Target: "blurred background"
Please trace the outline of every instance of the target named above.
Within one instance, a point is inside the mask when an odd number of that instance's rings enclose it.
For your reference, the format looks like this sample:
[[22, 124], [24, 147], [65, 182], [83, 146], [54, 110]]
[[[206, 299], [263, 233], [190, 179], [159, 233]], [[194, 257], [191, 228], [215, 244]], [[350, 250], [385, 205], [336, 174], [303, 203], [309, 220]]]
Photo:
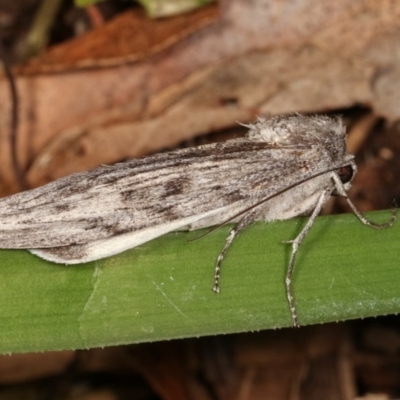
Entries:
[[[394, 200], [400, 202], [400, 5], [397, 0], [338, 0], [334, 2], [274, 0], [150, 0], [134, 1], [0, 0], [0, 53], [5, 71], [11, 70], [17, 90], [18, 127], [14, 134], [12, 128], [13, 102], [6, 73], [0, 74], [0, 197], [39, 186], [71, 173], [175, 148], [225, 140], [244, 135], [247, 129], [237, 123], [253, 122], [257, 115], [273, 115], [299, 112], [342, 115], [347, 126], [349, 151], [356, 155], [358, 170], [349, 195], [362, 212], [390, 208]], [[59, 399], [307, 399], [400, 399], [400, 330], [398, 317], [390, 317], [281, 330], [86, 350], [0, 356], [0, 398]], [[344, 199], [333, 199], [324, 210], [324, 214], [350, 212]]]

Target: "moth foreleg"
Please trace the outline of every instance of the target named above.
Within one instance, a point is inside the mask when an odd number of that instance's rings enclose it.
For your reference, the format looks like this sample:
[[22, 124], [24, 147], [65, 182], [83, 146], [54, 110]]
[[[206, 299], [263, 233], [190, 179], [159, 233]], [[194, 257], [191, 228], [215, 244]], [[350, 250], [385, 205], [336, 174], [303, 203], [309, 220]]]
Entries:
[[365, 218], [356, 207], [349, 197], [339, 176], [335, 173], [333, 173], [333, 178], [338, 194], [344, 197], [352, 209], [355, 214], [362, 223], [368, 226], [372, 227], [376, 229], [381, 229], [392, 226], [397, 218], [397, 207], [393, 207], [391, 219], [387, 223], [381, 224], [377, 224], [370, 221]]
[[300, 233], [294, 240], [290, 241], [292, 244], [292, 251], [286, 276], [286, 291], [293, 323], [293, 327], [299, 327], [298, 318], [293, 296], [292, 289], [291, 281], [294, 268], [295, 257], [298, 250], [300, 244], [303, 240], [311, 228], [320, 212], [323, 206], [331, 195], [331, 189], [327, 189], [322, 192], [312, 213], [307, 223], [304, 227]]
[[215, 268], [214, 279], [214, 283], [213, 290], [219, 294], [220, 289], [219, 284], [220, 276], [221, 264], [228, 250], [234, 239], [240, 231], [247, 227], [250, 224], [255, 221], [262, 210], [258, 207], [257, 207], [246, 214], [231, 230], [227, 238], [224, 246], [218, 257]]

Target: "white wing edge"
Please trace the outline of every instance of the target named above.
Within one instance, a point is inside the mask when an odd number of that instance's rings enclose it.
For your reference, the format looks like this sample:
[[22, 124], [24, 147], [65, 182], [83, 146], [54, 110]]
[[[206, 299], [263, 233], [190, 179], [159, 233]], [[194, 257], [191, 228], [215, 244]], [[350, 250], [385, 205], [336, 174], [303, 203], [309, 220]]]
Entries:
[[[138, 246], [170, 232], [179, 230], [190, 225], [196, 225], [199, 221], [204, 219], [211, 220], [218, 214], [225, 216], [230, 207], [223, 207], [198, 215], [196, 215], [178, 220], [175, 220], [165, 224], [108, 238], [81, 245], [76, 245], [85, 250], [85, 255], [77, 259], [67, 260], [54, 254], [46, 252], [46, 249], [28, 249], [31, 253], [44, 259], [55, 263], [68, 264], [79, 264], [97, 260], [115, 255]], [[218, 224], [219, 220], [217, 217], [211, 225]]]

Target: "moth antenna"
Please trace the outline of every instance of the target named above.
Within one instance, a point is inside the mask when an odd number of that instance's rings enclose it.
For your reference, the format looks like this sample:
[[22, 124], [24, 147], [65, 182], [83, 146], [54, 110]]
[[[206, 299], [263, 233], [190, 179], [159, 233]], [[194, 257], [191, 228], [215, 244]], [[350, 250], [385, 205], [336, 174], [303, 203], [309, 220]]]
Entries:
[[[252, 205], [239, 212], [228, 219], [217, 225], [211, 228], [206, 232], [192, 239], [189, 239], [188, 242], [192, 242], [202, 238], [213, 232], [223, 226], [229, 223], [233, 220], [248, 212], [265, 202], [301, 184], [314, 178], [329, 172], [329, 171], [324, 171], [313, 175], [289, 186], [274, 194], [266, 198], [264, 198]], [[337, 170], [341, 166], [336, 166], [330, 170], [332, 171]]]
[[224, 225], [230, 222], [228, 221], [227, 221], [223, 223], [215, 226], [209, 229], [209, 230], [202, 234], [194, 238], [190, 239], [187, 240], [188, 243], [198, 240], [210, 234]]

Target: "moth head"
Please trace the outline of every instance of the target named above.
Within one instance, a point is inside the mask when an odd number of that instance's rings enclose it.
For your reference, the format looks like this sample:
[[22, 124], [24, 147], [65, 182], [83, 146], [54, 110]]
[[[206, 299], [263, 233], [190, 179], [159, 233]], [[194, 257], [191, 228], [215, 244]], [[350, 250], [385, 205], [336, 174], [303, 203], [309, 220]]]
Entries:
[[353, 169], [351, 165], [347, 165], [347, 166], [342, 167], [338, 170], [338, 174], [342, 183], [345, 184], [351, 181], [351, 180], [353, 176]]
[[350, 189], [351, 185], [351, 183], [357, 171], [357, 168], [354, 161], [354, 157], [349, 160], [349, 163], [344, 165], [337, 170], [335, 171], [338, 176], [343, 184], [346, 191]]

